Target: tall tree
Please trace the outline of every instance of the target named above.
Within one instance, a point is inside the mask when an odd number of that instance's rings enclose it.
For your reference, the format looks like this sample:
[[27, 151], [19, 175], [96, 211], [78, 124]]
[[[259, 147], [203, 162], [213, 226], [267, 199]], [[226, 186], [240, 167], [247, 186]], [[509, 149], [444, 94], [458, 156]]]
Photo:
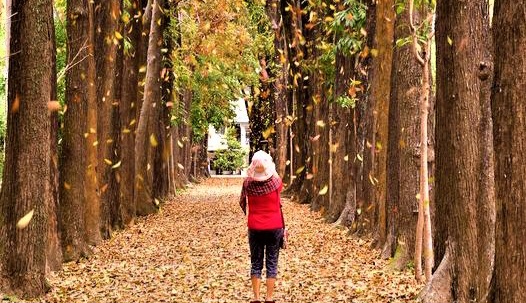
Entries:
[[161, 68], [161, 56], [162, 34], [160, 30], [163, 18], [161, 8], [163, 5], [163, 0], [153, 0], [152, 5], [152, 14], [148, 47], [148, 63], [145, 82], [144, 97], [137, 129], [135, 148], [135, 167], [136, 171], [135, 190], [135, 198], [138, 215], [145, 215], [156, 211], [157, 207], [153, 191], [154, 165], [155, 152], [160, 138], [157, 130], [159, 113], [161, 106], [160, 78]]
[[492, 93], [492, 104], [494, 129], [495, 169], [496, 204], [497, 211], [494, 288], [495, 294], [492, 302], [526, 302], [526, 295], [524, 288], [526, 278], [522, 271], [526, 258], [526, 210], [523, 198], [526, 194], [524, 183], [524, 177], [526, 173], [526, 166], [522, 158], [525, 152], [525, 122], [523, 118], [526, 112], [523, 94], [526, 89], [526, 59], [520, 50], [526, 49], [526, 15], [523, 1], [495, 0], [493, 24], [494, 54], [494, 77]]
[[68, 36], [67, 51], [67, 65], [71, 67], [66, 72], [66, 103], [67, 109], [64, 115], [64, 121], [60, 167], [60, 208], [62, 243], [65, 262], [75, 260], [88, 254], [88, 246], [86, 242], [85, 220], [84, 219], [86, 199], [85, 191], [87, 142], [84, 136], [87, 130], [87, 112], [89, 83], [86, 79], [86, 75], [84, 71], [88, 70], [89, 61], [85, 59], [89, 57], [88, 47], [90, 42], [89, 33], [89, 0], [70, 0], [67, 4], [67, 32]]
[[126, 4], [123, 17], [124, 21], [124, 32], [128, 38], [129, 44], [125, 46], [123, 38], [121, 46], [123, 48], [124, 58], [122, 74], [123, 78], [121, 92], [120, 107], [119, 105], [121, 126], [120, 144], [121, 164], [119, 172], [120, 174], [120, 192], [121, 196], [120, 211], [124, 225], [133, 223], [136, 213], [136, 206], [134, 200], [135, 158], [134, 150], [137, 107], [137, 100], [139, 80], [138, 76], [139, 72], [139, 52], [141, 39], [142, 25], [141, 19], [142, 11], [140, 0], [135, 0]]
[[97, 120], [98, 158], [99, 156], [97, 170], [101, 203], [101, 230], [103, 238], [110, 238], [113, 229], [112, 220], [117, 214], [114, 213], [115, 205], [118, 202], [114, 193], [116, 184], [113, 166], [116, 164], [115, 153], [116, 142], [113, 118], [115, 105], [117, 104], [115, 100], [115, 87], [118, 40], [118, 25], [121, 14], [121, 5], [120, 0], [97, 0], [95, 4], [96, 33], [95, 40], [96, 50], [95, 48], [97, 76], [97, 95], [98, 111]]
[[12, 6], [10, 50], [12, 54], [9, 58], [9, 79], [6, 154], [5, 167], [0, 198], [1, 219], [0, 224], [3, 247], [2, 260], [3, 275], [12, 291], [25, 298], [35, 297], [43, 294], [49, 288], [45, 279], [46, 255], [49, 220], [48, 207], [51, 200], [50, 175], [50, 145], [41, 142], [50, 142], [51, 122], [48, 106], [52, 95], [52, 70], [53, 16], [51, 0], [35, 0], [23, 1], [13, 0]]
[[98, 113], [97, 99], [95, 47], [95, 32], [94, 5], [90, 0], [87, 7], [88, 19], [87, 47], [88, 55], [85, 59], [87, 62], [85, 73], [85, 81], [88, 85], [86, 92], [87, 112], [86, 111], [87, 118], [85, 132], [86, 139], [85, 188], [86, 201], [85, 210], [85, 227], [87, 242], [91, 245], [96, 245], [103, 239], [100, 231], [101, 217], [101, 204], [97, 172], [98, 162], [98, 145], [97, 132], [98, 126], [97, 119]]
[[364, 165], [370, 165], [363, 170], [368, 174], [363, 176], [365, 182], [369, 182], [368, 188], [371, 189], [358, 206], [360, 213], [357, 224], [358, 232], [366, 234], [371, 233], [375, 229], [376, 246], [380, 247], [385, 243], [387, 235], [386, 199], [387, 185], [387, 152], [390, 82], [392, 62], [392, 55], [394, 32], [394, 11], [392, 3], [386, 1], [377, 3], [374, 10], [376, 15], [374, 37], [375, 41], [374, 46], [376, 54], [372, 61], [371, 71], [369, 76], [370, 82], [370, 89], [367, 106], [371, 115], [367, 117], [370, 121], [372, 128], [365, 139], [364, 158]]
[[411, 44], [407, 40], [411, 35], [411, 30], [409, 24], [409, 10], [406, 0], [402, 11], [397, 15], [395, 23], [395, 39], [398, 45], [394, 49], [391, 77], [390, 109], [389, 114], [388, 177], [387, 212], [389, 237], [384, 251], [390, 256], [395, 254], [396, 267], [402, 269], [413, 260], [416, 222], [414, 214], [418, 207], [416, 196], [419, 190], [418, 165], [419, 154], [418, 150], [419, 144], [419, 109], [418, 104], [420, 88], [419, 84], [422, 80], [422, 71], [413, 53]]
[[277, 0], [266, 1], [266, 11], [271, 23], [272, 28], [274, 32], [274, 54], [272, 60], [275, 67], [275, 73], [273, 81], [273, 96], [275, 116], [275, 129], [276, 135], [274, 147], [274, 159], [277, 171], [280, 176], [284, 176], [286, 167], [288, 139], [288, 124], [287, 126], [288, 107], [287, 92], [289, 67], [287, 57], [288, 55], [286, 30], [281, 13], [281, 1]]
[[491, 85], [491, 61], [488, 5], [486, 0], [465, 2], [453, 1], [437, 1], [436, 33], [437, 57], [437, 113], [436, 186], [437, 216], [448, 220], [437, 220], [437, 225], [448, 232], [445, 254], [422, 298], [427, 302], [468, 302], [472, 301], [486, 302], [494, 264], [494, 229], [495, 215], [492, 136], [489, 89]]

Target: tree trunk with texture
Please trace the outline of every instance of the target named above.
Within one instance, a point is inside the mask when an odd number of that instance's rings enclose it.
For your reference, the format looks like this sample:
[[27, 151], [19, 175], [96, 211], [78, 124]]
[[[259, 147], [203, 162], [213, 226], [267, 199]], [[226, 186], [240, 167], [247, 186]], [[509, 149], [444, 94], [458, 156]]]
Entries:
[[154, 161], [155, 153], [159, 143], [160, 138], [157, 130], [159, 113], [161, 105], [160, 79], [161, 65], [161, 56], [162, 34], [160, 30], [162, 18], [162, 13], [160, 9], [163, 5], [163, 1], [154, 0], [152, 4], [152, 15], [148, 48], [148, 62], [145, 81], [144, 98], [136, 134], [135, 153], [135, 167], [136, 171], [135, 190], [135, 197], [138, 215], [147, 215], [156, 212], [158, 208], [153, 191], [153, 181]]
[[67, 26], [68, 37], [67, 50], [67, 59], [68, 65], [73, 67], [66, 72], [66, 100], [67, 110], [64, 114], [63, 122], [62, 149], [60, 167], [60, 205], [62, 244], [65, 262], [75, 261], [88, 255], [89, 249], [86, 240], [85, 212], [86, 198], [85, 187], [87, 160], [86, 161], [87, 143], [84, 135], [87, 131], [87, 124], [88, 94], [89, 84], [84, 73], [88, 68], [89, 61], [85, 59], [89, 57], [88, 46], [90, 42], [89, 35], [89, 0], [74, 1], [70, 0], [67, 7], [67, 15], [68, 19]]
[[[3, 250], [1, 257], [2, 274], [7, 284], [1, 292], [11, 292], [23, 298], [34, 298], [44, 294], [50, 288], [45, 279], [49, 222], [49, 213], [52, 190], [50, 186], [51, 150], [50, 146], [51, 121], [48, 106], [52, 92], [53, 55], [52, 50], [53, 38], [53, 25], [52, 0], [37, 0], [21, 1], [13, 0], [12, 6], [10, 50], [12, 54], [9, 58], [8, 99], [6, 153], [2, 186], [0, 194], [0, 233]], [[30, 213], [34, 214], [26, 226], [16, 224]]]
[[[125, 8], [130, 17], [129, 21], [124, 25], [124, 32], [127, 37], [130, 44], [129, 49], [124, 51], [122, 75], [123, 79], [122, 84], [120, 104], [119, 108], [121, 125], [120, 130], [120, 143], [121, 165], [119, 169], [120, 179], [120, 195], [121, 205], [120, 211], [124, 226], [133, 224], [136, 214], [136, 206], [134, 200], [135, 156], [135, 132], [137, 124], [136, 115], [137, 110], [138, 78], [139, 68], [138, 53], [141, 36], [142, 24], [141, 19], [133, 16], [138, 16], [142, 13], [139, 0], [134, 0]], [[121, 43], [121, 47], [124, 47], [124, 43]]]
[[[409, 263], [413, 262], [415, 243], [416, 215], [418, 210], [419, 176], [419, 120], [419, 100], [422, 77], [422, 69], [415, 57], [410, 43], [402, 46], [394, 48], [391, 84], [389, 119], [388, 172], [387, 186], [388, 192], [387, 198], [388, 240], [384, 248], [387, 257], [394, 257], [394, 267], [399, 270], [405, 269]], [[404, 9], [397, 17], [395, 23], [395, 40], [408, 38], [411, 34], [407, 4]]]
[[524, 93], [526, 89], [526, 59], [522, 51], [526, 48], [526, 15], [524, 3], [520, 1], [495, 1], [493, 25], [493, 32], [495, 56], [495, 71], [492, 95], [493, 123], [494, 121], [495, 171], [496, 203], [497, 211], [494, 288], [495, 294], [492, 302], [526, 302], [524, 266], [526, 262], [526, 210], [524, 200], [526, 193], [524, 182], [526, 175], [526, 165], [522, 159], [526, 151], [526, 135], [524, 131], [526, 124], [523, 118], [526, 113], [526, 109], [524, 101]]
[[102, 236], [100, 231], [101, 217], [101, 204], [97, 172], [98, 165], [98, 140], [97, 135], [98, 123], [97, 119], [98, 113], [97, 97], [95, 47], [95, 36], [94, 3], [88, 2], [88, 23], [87, 46], [88, 56], [85, 60], [87, 65], [85, 70], [86, 76], [85, 82], [87, 83], [86, 97], [87, 107], [87, 124], [85, 129], [86, 143], [85, 184], [86, 205], [85, 206], [85, 225], [86, 237], [88, 244], [95, 245], [102, 241]]
[[117, 55], [118, 39], [115, 34], [118, 29], [118, 23], [120, 19], [120, 0], [98, 0], [95, 4], [95, 11], [96, 29], [95, 34], [96, 56], [97, 82], [98, 123], [97, 127], [98, 151], [99, 158], [97, 170], [100, 191], [101, 207], [101, 225], [100, 227], [103, 239], [110, 238], [113, 231], [112, 222], [113, 220], [112, 215], [115, 205], [118, 201], [115, 198], [115, 175], [112, 166], [117, 163], [114, 163], [115, 157], [116, 138], [114, 136], [114, 125], [113, 115], [117, 104], [115, 98], [115, 86]]
[[[446, 228], [448, 237], [445, 251], [449, 256], [449, 264], [440, 264], [438, 268], [448, 268], [447, 274], [441, 279], [432, 279], [431, 284], [440, 284], [444, 280], [449, 282], [445, 293], [450, 296], [450, 301], [461, 302], [487, 302], [494, 262], [494, 241], [495, 210], [491, 113], [490, 111], [491, 61], [488, 5], [486, 1], [479, 0], [470, 2], [444, 1], [437, 3], [436, 33], [437, 57], [437, 124], [436, 128], [437, 140], [436, 198], [438, 222], [442, 221], [447, 222]], [[432, 302], [433, 293], [423, 292], [424, 302]]]

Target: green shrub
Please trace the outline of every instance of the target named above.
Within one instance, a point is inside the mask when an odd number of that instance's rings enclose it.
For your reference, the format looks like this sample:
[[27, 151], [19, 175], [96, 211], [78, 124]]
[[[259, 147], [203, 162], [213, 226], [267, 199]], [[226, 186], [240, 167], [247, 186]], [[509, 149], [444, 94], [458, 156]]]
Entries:
[[242, 148], [241, 143], [237, 140], [236, 135], [236, 130], [233, 128], [228, 128], [226, 132], [227, 149], [220, 149], [215, 152], [214, 166], [219, 169], [223, 171], [235, 171], [242, 168], [245, 164], [245, 159], [247, 152]]

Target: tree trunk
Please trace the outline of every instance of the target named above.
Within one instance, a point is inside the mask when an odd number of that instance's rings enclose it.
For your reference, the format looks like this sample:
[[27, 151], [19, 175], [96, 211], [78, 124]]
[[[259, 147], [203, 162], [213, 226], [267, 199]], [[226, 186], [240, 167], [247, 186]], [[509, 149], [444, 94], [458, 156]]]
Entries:
[[523, 118], [526, 112], [523, 94], [526, 89], [526, 58], [521, 54], [526, 46], [526, 15], [524, 9], [524, 3], [503, 0], [495, 2], [493, 25], [493, 32], [495, 56], [495, 71], [492, 95], [492, 102], [494, 129], [495, 159], [495, 178], [497, 216], [495, 258], [495, 293], [494, 302], [526, 302], [524, 266], [526, 258], [526, 210], [524, 203], [524, 197], [526, 193], [524, 186], [524, 179], [526, 175], [526, 165], [522, 159], [526, 151], [525, 147], [526, 135], [524, 131], [526, 125]]
[[[12, 5], [11, 32], [9, 66], [9, 79], [6, 152], [6, 158], [0, 198], [0, 233], [4, 246], [1, 258], [4, 278], [12, 292], [24, 298], [33, 298], [44, 294], [49, 288], [45, 279], [49, 216], [48, 212], [52, 194], [50, 184], [51, 151], [50, 146], [51, 121], [48, 106], [53, 86], [51, 82], [53, 67], [52, 57], [53, 27], [52, 0], [33, 0], [23, 1], [13, 0]], [[25, 225], [17, 225], [27, 214], [33, 214], [32, 219]]]
[[287, 157], [288, 133], [287, 119], [288, 113], [288, 107], [287, 92], [289, 67], [287, 58], [288, 54], [286, 45], [287, 41], [284, 31], [287, 30], [284, 26], [281, 14], [281, 8], [280, 1], [276, 0], [272, 0], [266, 2], [266, 10], [269, 17], [274, 34], [274, 56], [273, 58], [274, 64], [278, 67], [273, 84], [273, 90], [274, 108], [276, 117], [275, 124], [275, 130], [276, 132], [274, 150], [274, 160], [278, 174], [281, 176], [285, 175]]
[[[50, 113], [51, 124], [50, 135], [50, 151], [51, 155], [50, 168], [50, 180], [51, 198], [48, 209], [49, 219], [47, 246], [47, 250], [46, 254], [47, 260], [46, 272], [61, 270], [63, 260], [61, 244], [61, 239], [59, 229], [59, 167], [58, 144], [59, 140], [58, 136], [59, 132], [59, 119], [57, 110], [52, 110]], [[57, 101], [57, 77], [56, 54], [56, 49], [55, 28], [53, 25], [52, 30], [52, 39], [53, 43], [50, 45], [52, 56], [52, 64], [51, 93], [50, 100]]]
[[[420, 83], [422, 79], [422, 70], [415, 57], [410, 44], [394, 48], [393, 65], [391, 75], [391, 84], [388, 157], [388, 194], [387, 199], [389, 240], [387, 244], [389, 248], [388, 257], [395, 256], [395, 268], [402, 270], [413, 260], [415, 243], [416, 215], [418, 208], [418, 203], [417, 195], [419, 191], [419, 179], [418, 175], [419, 167], [419, 108], [418, 104], [420, 93]], [[397, 17], [395, 24], [395, 40], [407, 38], [411, 35], [407, 2], [406, 7]]]
[[[341, 219], [338, 223], [348, 226], [354, 222], [349, 222], [349, 213], [354, 214], [351, 210], [354, 210], [356, 206], [356, 182], [355, 167], [357, 159], [356, 156], [356, 143], [354, 114], [354, 110], [340, 105], [336, 103], [332, 107], [332, 119], [330, 125], [333, 135], [329, 143], [332, 154], [331, 160], [331, 164], [333, 168], [331, 174], [331, 197], [328, 212], [328, 217], [329, 223]], [[349, 83], [354, 74], [352, 62], [355, 62], [354, 57], [347, 56], [339, 51], [336, 55], [335, 95], [334, 97], [337, 101], [340, 96], [345, 96], [349, 88]]]
[[[129, 49], [124, 49], [124, 57], [122, 75], [123, 79], [122, 84], [120, 106], [119, 105], [121, 126], [120, 143], [121, 165], [119, 169], [120, 179], [121, 209], [120, 211], [124, 225], [128, 225], [133, 224], [136, 213], [136, 206], [134, 201], [135, 156], [134, 152], [136, 121], [136, 117], [138, 86], [139, 56], [138, 52], [141, 36], [142, 23], [139, 18], [133, 17], [141, 14], [140, 0], [134, 0], [125, 8], [129, 16], [129, 20], [124, 26], [124, 32], [129, 40]], [[121, 43], [121, 47], [124, 47], [124, 43]]]
[[94, 4], [90, 1], [88, 4], [88, 23], [87, 46], [88, 56], [85, 60], [87, 65], [85, 70], [86, 76], [85, 82], [88, 84], [86, 90], [87, 114], [87, 124], [85, 129], [86, 143], [86, 152], [87, 156], [85, 166], [85, 193], [86, 197], [85, 216], [85, 224], [86, 238], [89, 245], [96, 245], [103, 239], [100, 231], [101, 217], [101, 204], [97, 172], [98, 162], [97, 115], [97, 99], [95, 45], [95, 33]]
[[156, 197], [153, 196], [153, 177], [155, 151], [158, 145], [160, 138], [157, 130], [159, 113], [161, 105], [160, 79], [161, 65], [161, 56], [162, 34], [160, 30], [162, 21], [162, 13], [160, 9], [163, 5], [163, 0], [153, 0], [152, 7], [152, 13], [148, 49], [148, 62], [145, 82], [144, 97], [139, 122], [137, 128], [135, 148], [135, 167], [136, 171], [135, 190], [135, 198], [138, 215], [147, 215], [157, 211]]
[[[451, 281], [449, 288], [453, 302], [487, 302], [494, 261], [494, 225], [495, 219], [492, 141], [489, 90], [491, 83], [491, 58], [489, 44], [489, 23], [487, 1], [480, 0], [467, 2], [449, 1], [438, 2], [436, 23], [437, 65], [437, 144], [436, 157], [437, 161], [436, 182], [437, 217], [446, 218], [448, 238], [445, 252], [450, 254], [449, 272]], [[440, 283], [440, 279], [433, 279], [431, 283]]]
[[376, 3], [375, 10], [376, 15], [375, 26], [375, 47], [377, 54], [372, 63], [372, 70], [369, 76], [371, 89], [368, 98], [368, 105], [372, 116], [366, 117], [372, 120], [371, 128], [367, 133], [373, 137], [365, 137], [365, 148], [364, 165], [369, 167], [364, 168], [364, 182], [371, 183], [366, 187], [370, 190], [365, 195], [359, 206], [361, 214], [357, 226], [359, 234], [368, 234], [372, 232], [374, 227], [375, 246], [380, 247], [385, 243], [387, 235], [386, 197], [387, 189], [387, 159], [390, 81], [391, 73], [394, 30], [394, 12], [392, 3], [386, 2]]
[[97, 123], [98, 155], [99, 157], [97, 171], [100, 190], [101, 208], [101, 225], [100, 227], [103, 238], [110, 238], [112, 233], [112, 214], [115, 207], [114, 181], [114, 173], [112, 168], [114, 159], [114, 153], [116, 141], [114, 137], [114, 125], [113, 121], [115, 97], [115, 84], [118, 40], [115, 33], [118, 29], [118, 22], [120, 19], [120, 0], [96, 0], [95, 5], [96, 35], [95, 39], [96, 43], [97, 89], [97, 98], [98, 108]]
[[84, 135], [87, 129], [88, 83], [83, 76], [84, 71], [88, 70], [89, 58], [88, 46], [90, 42], [89, 35], [89, 1], [85, 0], [70, 1], [67, 6], [67, 15], [68, 19], [67, 26], [68, 39], [67, 48], [67, 65], [72, 67], [66, 72], [66, 101], [67, 109], [64, 115], [64, 124], [62, 140], [62, 146], [60, 172], [60, 204], [62, 243], [62, 247], [64, 255], [64, 261], [68, 262], [77, 260], [88, 255], [89, 250], [86, 241], [85, 221], [84, 217], [86, 200], [85, 185], [87, 163], [86, 159], [87, 143]]

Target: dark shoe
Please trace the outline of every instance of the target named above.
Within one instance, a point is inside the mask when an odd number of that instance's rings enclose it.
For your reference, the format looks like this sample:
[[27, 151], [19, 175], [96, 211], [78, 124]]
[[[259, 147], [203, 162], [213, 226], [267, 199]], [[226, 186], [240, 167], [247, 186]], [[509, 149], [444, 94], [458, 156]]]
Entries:
[[274, 300], [270, 301], [264, 301], [264, 303], [276, 303], [276, 301]]
[[250, 303], [263, 303], [260, 301], [250, 301]]

